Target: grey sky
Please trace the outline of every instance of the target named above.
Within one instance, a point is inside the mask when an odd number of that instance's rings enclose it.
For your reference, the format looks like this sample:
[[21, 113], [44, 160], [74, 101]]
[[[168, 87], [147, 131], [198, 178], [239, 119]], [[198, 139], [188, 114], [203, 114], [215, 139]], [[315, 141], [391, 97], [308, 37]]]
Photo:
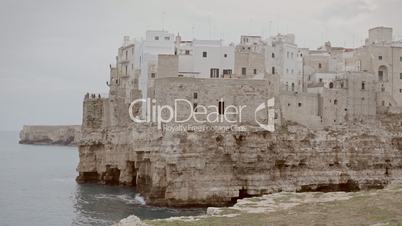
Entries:
[[256, 0], [241, 1], [227, 0], [199, 0], [195, 1], [185, 0], [149, 0], [145, 1], [127, 0], [0, 0], [0, 130], [18, 130], [24, 124], [81, 124], [82, 96], [87, 92], [106, 92], [105, 82], [108, 78], [108, 65], [114, 62], [116, 51], [121, 43], [123, 35], [143, 37], [146, 29], [162, 29], [181, 34], [184, 39], [192, 39], [193, 35], [200, 39], [224, 39], [228, 42], [238, 42], [241, 34], [264, 35], [292, 32], [296, 34], [296, 42], [302, 47], [316, 48], [327, 40], [332, 41], [333, 45], [345, 45], [349, 47], [360, 45], [367, 35], [368, 28], [381, 25], [393, 27], [395, 38], [402, 38], [402, 0], [314, 0], [294, 1], [284, 0], [278, 1]]

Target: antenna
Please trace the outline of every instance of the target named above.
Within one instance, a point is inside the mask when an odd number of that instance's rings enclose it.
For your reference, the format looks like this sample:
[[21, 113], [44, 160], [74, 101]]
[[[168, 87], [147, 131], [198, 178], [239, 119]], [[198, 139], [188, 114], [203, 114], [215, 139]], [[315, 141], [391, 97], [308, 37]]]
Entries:
[[272, 35], [271, 28], [272, 30], [272, 21], [269, 21], [269, 37], [273, 36]]
[[166, 14], [164, 10], [162, 13], [162, 29], [164, 32], [165, 28], [165, 16]]
[[209, 33], [209, 39], [211, 39], [211, 34], [212, 36], [211, 31], [211, 23], [210, 12], [208, 15], [208, 19]]

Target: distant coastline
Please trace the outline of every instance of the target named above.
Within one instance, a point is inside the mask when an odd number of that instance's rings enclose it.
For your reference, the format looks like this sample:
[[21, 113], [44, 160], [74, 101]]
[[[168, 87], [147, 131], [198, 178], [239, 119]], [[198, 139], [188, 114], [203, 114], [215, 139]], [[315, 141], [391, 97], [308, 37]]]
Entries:
[[50, 145], [73, 146], [77, 146], [79, 140], [81, 135], [81, 125], [24, 125], [19, 135], [20, 140], [19, 141], [20, 144], [45, 145]]

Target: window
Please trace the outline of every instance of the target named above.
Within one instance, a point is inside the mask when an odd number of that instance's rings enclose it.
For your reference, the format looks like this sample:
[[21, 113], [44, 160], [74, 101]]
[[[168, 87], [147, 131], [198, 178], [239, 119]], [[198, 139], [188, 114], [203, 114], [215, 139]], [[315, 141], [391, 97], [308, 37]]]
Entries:
[[298, 107], [301, 107], [302, 105], [302, 103], [300, 101], [298, 104]]
[[219, 78], [219, 69], [217, 68], [211, 68], [210, 73], [210, 77], [213, 78]]
[[196, 99], [198, 98], [198, 93], [194, 92], [193, 94], [193, 98]]
[[159, 36], [155, 36], [154, 39], [155, 40], [159, 40]]
[[205, 58], [207, 57], [207, 52], [204, 51], [202, 54], [204, 59]]
[[246, 75], [246, 68], [244, 67], [242, 67], [242, 75]]
[[361, 85], [361, 89], [364, 90], [365, 90], [365, 82], [362, 82]]
[[402, 93], [402, 89], [398, 90], [401, 92], [399, 93]]
[[275, 53], [272, 53], [272, 58], [275, 58]]
[[164, 39], [168, 41], [169, 39], [170, 41], [170, 37], [165, 37]]
[[334, 105], [337, 105], [337, 99], [334, 100]]
[[185, 55], [190, 55], [190, 50], [185, 50]]
[[341, 88], [344, 88], [344, 84], [345, 83], [341, 82]]
[[319, 82], [322, 83], [323, 81], [323, 79], [321, 78], [319, 78]]
[[224, 58], [227, 58], [227, 54], [224, 54]]
[[402, 55], [400, 58], [400, 62], [402, 62]]
[[155, 73], [151, 73], [151, 78], [155, 78], [156, 73], [155, 75]]
[[320, 62], [318, 65], [319, 70], [320, 69], [322, 68], [322, 64]]
[[378, 59], [381, 60], [384, 58], [381, 56], [379, 56]]
[[287, 58], [289, 58], [289, 52], [287, 52]]
[[224, 113], [224, 102], [223, 101], [219, 101], [218, 104], [218, 109], [219, 115], [223, 115]]
[[272, 67], [272, 74], [275, 75], [275, 67]]
[[125, 54], [125, 58], [127, 61], [128, 57], [128, 51], [126, 49]]
[[402, 79], [402, 73], [400, 73], [400, 79]]
[[294, 57], [294, 53], [292, 51], [291, 56], [292, 60]]
[[257, 69], [254, 69], [253, 71], [254, 75], [257, 74]]
[[231, 75], [232, 74], [232, 70], [230, 69], [224, 69], [223, 71], [223, 75]]
[[193, 111], [196, 112], [197, 112], [197, 108], [198, 104], [197, 103], [193, 103]]

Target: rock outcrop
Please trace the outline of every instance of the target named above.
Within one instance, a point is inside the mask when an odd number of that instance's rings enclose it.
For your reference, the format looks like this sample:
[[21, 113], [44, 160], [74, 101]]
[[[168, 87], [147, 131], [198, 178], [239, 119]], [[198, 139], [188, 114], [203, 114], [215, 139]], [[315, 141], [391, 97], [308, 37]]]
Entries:
[[24, 144], [30, 144], [53, 145], [77, 145], [79, 140], [81, 136], [81, 126], [74, 125], [70, 126], [24, 126], [20, 133], [20, 139], [19, 143]]
[[353, 191], [372, 188], [381, 188], [395, 179], [402, 179], [402, 150], [401, 115], [379, 115], [378, 119], [368, 124], [351, 123], [344, 126], [333, 127], [317, 131], [297, 125], [285, 125], [273, 133], [252, 128], [245, 132], [226, 131], [222, 132], [173, 132], [157, 130], [155, 126], [142, 124], [123, 127], [102, 128], [85, 130], [79, 146], [80, 157], [78, 182], [96, 182], [106, 184], [122, 184], [134, 186], [146, 199], [148, 204], [171, 206], [221, 206], [235, 203], [240, 198], [262, 195], [282, 191]]

